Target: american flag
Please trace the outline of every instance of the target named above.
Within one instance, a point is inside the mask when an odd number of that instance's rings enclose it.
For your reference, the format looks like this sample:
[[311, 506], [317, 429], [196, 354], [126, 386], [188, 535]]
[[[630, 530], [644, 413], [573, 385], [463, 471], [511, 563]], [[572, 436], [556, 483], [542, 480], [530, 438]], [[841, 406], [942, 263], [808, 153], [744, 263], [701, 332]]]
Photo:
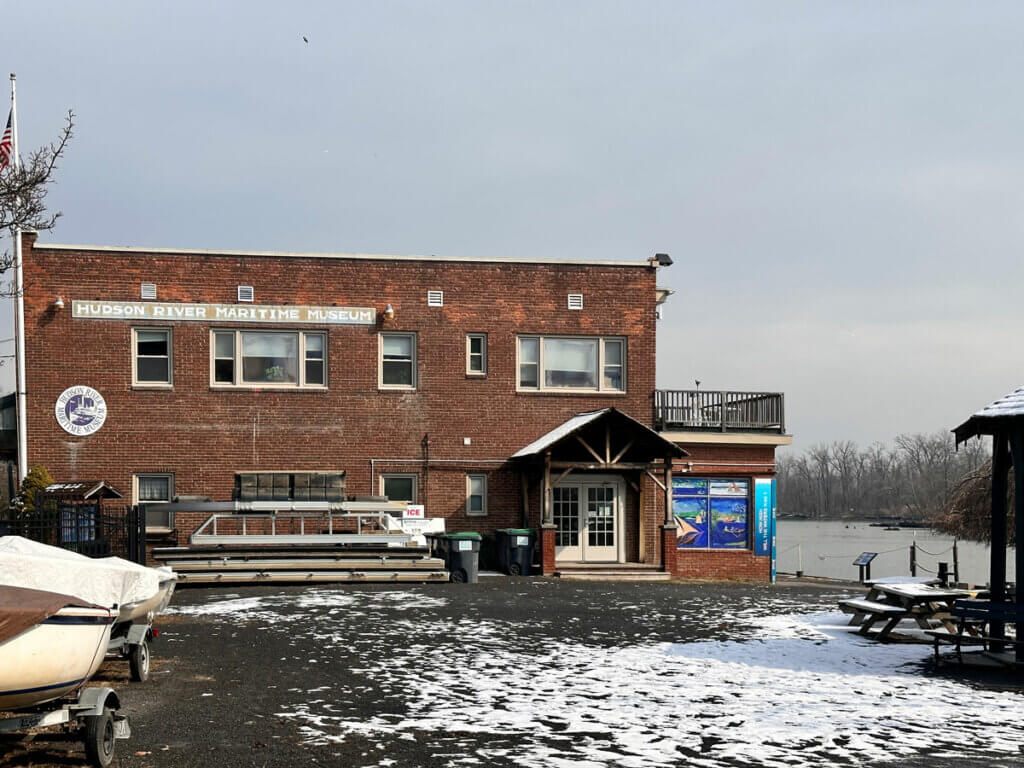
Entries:
[[0, 173], [6, 168], [10, 161], [12, 146], [12, 112], [9, 116], [6, 127], [0, 140]]

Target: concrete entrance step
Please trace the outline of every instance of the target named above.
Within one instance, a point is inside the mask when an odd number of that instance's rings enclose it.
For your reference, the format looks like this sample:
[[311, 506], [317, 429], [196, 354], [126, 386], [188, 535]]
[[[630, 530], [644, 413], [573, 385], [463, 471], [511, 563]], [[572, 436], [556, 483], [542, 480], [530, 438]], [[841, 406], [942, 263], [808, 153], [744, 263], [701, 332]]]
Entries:
[[671, 580], [671, 575], [661, 570], [659, 565], [642, 563], [609, 564], [587, 563], [559, 564], [556, 569], [555, 576], [565, 580], [584, 581], [665, 581]]

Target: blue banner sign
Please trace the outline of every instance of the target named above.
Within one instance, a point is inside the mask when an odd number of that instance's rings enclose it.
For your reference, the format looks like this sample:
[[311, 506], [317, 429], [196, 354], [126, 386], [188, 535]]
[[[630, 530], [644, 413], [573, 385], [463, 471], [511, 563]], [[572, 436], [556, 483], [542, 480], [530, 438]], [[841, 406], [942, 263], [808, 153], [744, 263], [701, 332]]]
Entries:
[[773, 508], [774, 480], [770, 478], [755, 478], [754, 485], [755, 525], [754, 538], [754, 555], [759, 556], [767, 556], [771, 554], [771, 543], [774, 512]]

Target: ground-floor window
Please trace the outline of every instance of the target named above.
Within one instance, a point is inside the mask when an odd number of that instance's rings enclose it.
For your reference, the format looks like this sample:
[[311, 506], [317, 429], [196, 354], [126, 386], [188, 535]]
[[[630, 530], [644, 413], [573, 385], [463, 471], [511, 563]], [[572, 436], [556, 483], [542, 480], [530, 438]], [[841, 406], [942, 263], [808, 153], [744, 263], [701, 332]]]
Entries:
[[684, 477], [674, 477], [672, 487], [674, 517], [678, 527], [677, 542], [679, 549], [744, 549], [749, 546], [748, 541], [750, 510], [750, 481], [746, 479]]
[[411, 503], [417, 503], [417, 474], [400, 474], [390, 473], [381, 475], [380, 480], [381, 495], [385, 496], [390, 500]]
[[345, 472], [259, 472], [257, 473], [240, 473], [235, 475], [235, 498], [244, 501], [345, 501]]
[[171, 528], [174, 524], [168, 511], [159, 506], [172, 501], [174, 497], [174, 475], [170, 473], [153, 473], [151, 474], [138, 474], [133, 477], [133, 494], [137, 503], [147, 505], [146, 512], [146, 523], [148, 528]]
[[467, 474], [467, 480], [466, 515], [482, 516], [487, 514], [487, 476], [484, 474]]
[[140, 474], [135, 476], [136, 482], [136, 498], [139, 503], [149, 503], [170, 502], [173, 497], [173, 474], [163, 473], [159, 474]]

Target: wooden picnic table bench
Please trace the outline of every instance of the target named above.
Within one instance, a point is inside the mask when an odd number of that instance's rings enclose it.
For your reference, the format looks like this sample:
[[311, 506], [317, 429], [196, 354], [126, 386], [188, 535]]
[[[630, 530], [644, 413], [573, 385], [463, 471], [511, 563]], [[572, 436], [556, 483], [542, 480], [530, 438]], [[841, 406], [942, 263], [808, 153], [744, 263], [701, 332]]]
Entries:
[[845, 611], [853, 613], [849, 625], [858, 627], [859, 634], [868, 635], [878, 621], [885, 618], [885, 622], [875, 635], [876, 640], [884, 640], [904, 620], [911, 619], [923, 630], [932, 630], [936, 622], [943, 624], [950, 633], [954, 628], [949, 610], [955, 600], [972, 595], [968, 591], [948, 588], [916, 579], [912, 581], [879, 580], [873, 581], [865, 599], [841, 601], [840, 605]]
[[980, 645], [986, 653], [996, 644], [1014, 647], [1024, 645], [1024, 638], [1017, 638], [993, 635], [991, 628], [992, 623], [1015, 624], [1024, 620], [1024, 607], [1016, 603], [975, 600], [957, 600], [950, 610], [951, 616], [957, 620], [955, 631], [940, 631], [934, 630], [926, 632], [933, 640], [935, 657], [938, 662], [940, 643], [953, 645], [959, 662], [963, 662], [962, 647], [967, 645], [974, 646]]

